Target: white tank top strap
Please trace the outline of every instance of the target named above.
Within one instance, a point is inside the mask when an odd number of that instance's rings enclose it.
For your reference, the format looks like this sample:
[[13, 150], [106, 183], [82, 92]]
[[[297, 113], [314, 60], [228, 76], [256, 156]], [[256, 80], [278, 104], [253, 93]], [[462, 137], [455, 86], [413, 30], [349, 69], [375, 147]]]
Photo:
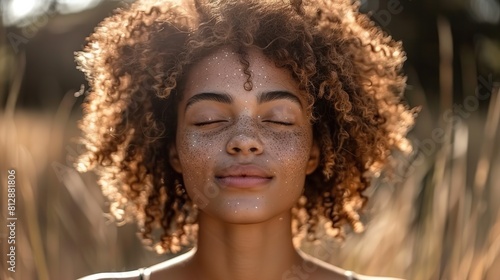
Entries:
[[150, 280], [151, 270], [148, 268], [140, 268], [139, 271], [139, 280]]

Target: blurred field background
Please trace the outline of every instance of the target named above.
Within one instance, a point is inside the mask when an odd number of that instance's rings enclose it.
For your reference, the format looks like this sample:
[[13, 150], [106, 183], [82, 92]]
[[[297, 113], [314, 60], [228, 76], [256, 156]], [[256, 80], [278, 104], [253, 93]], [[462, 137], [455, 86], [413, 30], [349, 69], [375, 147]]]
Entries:
[[[408, 86], [405, 98], [410, 105], [423, 108], [410, 137], [415, 145], [415, 153], [409, 158], [402, 158], [392, 182], [380, 178], [368, 192], [371, 198], [363, 217], [366, 222], [366, 231], [359, 235], [349, 235], [344, 243], [324, 239], [318, 244], [303, 243], [303, 250], [341, 267], [365, 274], [394, 276], [409, 279], [500, 279], [500, 23], [500, 1], [496, 0], [365, 0], [360, 7], [397, 40], [402, 40], [408, 57], [405, 67], [408, 78]], [[79, 134], [76, 124], [81, 115], [81, 106], [87, 87], [83, 75], [74, 68], [73, 52], [80, 50], [94, 26], [115, 8], [124, 5], [126, 1], [74, 0], [3, 0], [0, 4], [0, 171], [2, 225], [7, 223], [7, 170], [13, 168], [17, 173], [16, 212], [16, 273], [7, 271], [7, 227], [0, 225], [1, 258], [0, 279], [74, 279], [88, 274], [105, 271], [122, 271], [150, 265], [169, 258], [143, 249], [135, 234], [135, 225], [116, 226], [107, 209], [93, 174], [77, 174], [72, 165], [73, 158], [82, 151], [76, 140]]]

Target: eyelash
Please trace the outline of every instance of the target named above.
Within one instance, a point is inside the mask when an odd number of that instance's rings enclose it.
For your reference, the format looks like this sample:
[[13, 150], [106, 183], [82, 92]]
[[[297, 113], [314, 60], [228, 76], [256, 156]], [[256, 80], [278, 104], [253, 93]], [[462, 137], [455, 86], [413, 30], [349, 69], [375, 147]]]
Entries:
[[293, 125], [293, 123], [284, 122], [278, 121], [274, 121], [268, 120], [263, 122], [267, 122], [280, 125], [289, 126]]
[[224, 122], [228, 122], [225, 120], [216, 120], [214, 121], [209, 121], [197, 123], [193, 124], [196, 126], [203, 126], [212, 124], [217, 123]]

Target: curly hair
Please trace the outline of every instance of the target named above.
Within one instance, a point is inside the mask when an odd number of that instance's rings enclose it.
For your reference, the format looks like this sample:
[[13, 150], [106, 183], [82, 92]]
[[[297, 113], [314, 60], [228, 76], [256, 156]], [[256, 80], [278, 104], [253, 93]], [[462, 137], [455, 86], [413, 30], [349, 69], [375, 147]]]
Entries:
[[[308, 95], [309, 109], [315, 139], [321, 152], [319, 168], [307, 177], [303, 196], [294, 208], [294, 225], [314, 234], [322, 219], [339, 235], [343, 235], [344, 224], [349, 224], [356, 232], [364, 229], [358, 213], [368, 201], [363, 192], [370, 184], [373, 178], [390, 165], [392, 151], [410, 152], [411, 146], [405, 134], [413, 124], [415, 112], [400, 100], [407, 82], [401, 70], [405, 57], [401, 45], [372, 23], [369, 17], [359, 12], [359, 4], [346, 0], [303, 1], [299, 0], [168, 0], [159, 1], [138, 0], [107, 18], [95, 29], [83, 51], [75, 53], [79, 69], [85, 73], [91, 89], [84, 105], [84, 116], [80, 123], [86, 152], [80, 156], [76, 166], [79, 171], [95, 170], [99, 177], [99, 184], [110, 203], [110, 210], [120, 222], [136, 221], [140, 229], [140, 238], [159, 252], [174, 252], [196, 239], [196, 206], [182, 187], [182, 176], [174, 171], [168, 160], [168, 146], [175, 141], [177, 120], [176, 110], [182, 90], [183, 80], [192, 65], [217, 48], [228, 46], [236, 51], [247, 76], [246, 90], [251, 89], [252, 80], [247, 53], [250, 47], [258, 48], [279, 67], [288, 70]], [[299, 213], [305, 213], [306, 219], [299, 220]]]

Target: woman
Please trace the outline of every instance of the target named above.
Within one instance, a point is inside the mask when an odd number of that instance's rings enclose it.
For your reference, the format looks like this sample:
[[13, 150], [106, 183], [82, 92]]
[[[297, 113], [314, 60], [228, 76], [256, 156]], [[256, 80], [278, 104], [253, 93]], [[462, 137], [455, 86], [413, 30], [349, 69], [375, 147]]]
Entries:
[[372, 179], [390, 164], [390, 152], [395, 149], [406, 152], [411, 149], [405, 136], [415, 114], [399, 101], [406, 82], [400, 71], [404, 56], [399, 44], [383, 33], [349, 1], [253, 1], [233, 0], [207, 1], [139, 1], [104, 20], [89, 38], [87, 47], [76, 56], [80, 69], [85, 72], [91, 86], [81, 126], [87, 151], [78, 162], [79, 171], [95, 170], [100, 177], [99, 183], [111, 203], [111, 211], [119, 221], [137, 221], [142, 239], [159, 253], [177, 252], [184, 247], [195, 246], [189, 253], [151, 267], [130, 272], [97, 274], [84, 279], [325, 279], [372, 279], [326, 264], [297, 250], [292, 239], [305, 232], [310, 240], [314, 240], [318, 231], [342, 238], [346, 223], [357, 233], [363, 229], [358, 213], [368, 200], [363, 194]]

